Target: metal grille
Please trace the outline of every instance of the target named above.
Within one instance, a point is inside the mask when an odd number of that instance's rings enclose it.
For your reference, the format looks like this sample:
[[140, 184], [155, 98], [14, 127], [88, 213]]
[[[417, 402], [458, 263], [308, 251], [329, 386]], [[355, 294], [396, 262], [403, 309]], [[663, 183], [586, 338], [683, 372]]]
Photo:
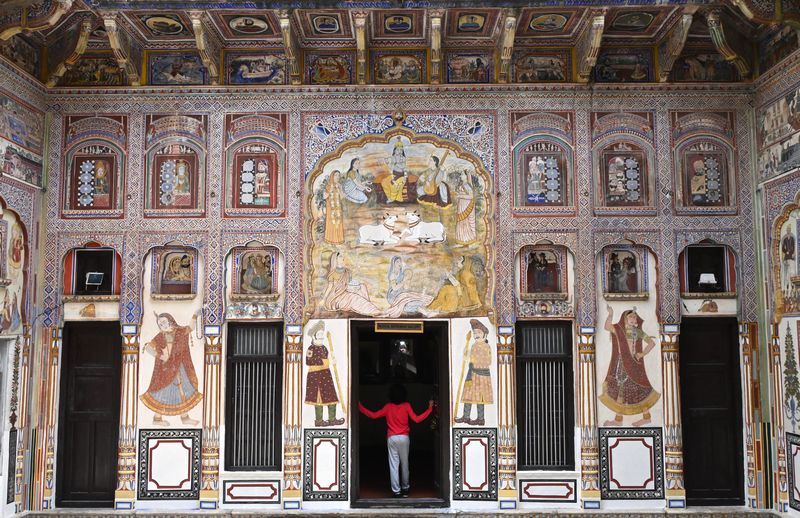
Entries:
[[225, 464], [227, 470], [265, 470], [280, 469], [282, 366], [282, 323], [263, 325], [231, 325], [229, 332], [227, 383], [226, 437]]
[[518, 469], [574, 469], [574, 396], [571, 329], [571, 322], [548, 323], [532, 322], [518, 325], [517, 334], [518, 424], [519, 433], [518, 448]]

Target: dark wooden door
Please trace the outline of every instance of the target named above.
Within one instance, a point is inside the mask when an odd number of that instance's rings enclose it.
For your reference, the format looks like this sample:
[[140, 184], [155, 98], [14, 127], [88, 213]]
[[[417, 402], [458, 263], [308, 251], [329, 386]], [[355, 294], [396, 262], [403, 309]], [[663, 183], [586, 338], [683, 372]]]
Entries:
[[732, 318], [707, 317], [703, 318], [685, 318], [681, 326], [680, 341], [680, 372], [685, 482], [688, 505], [743, 505], [743, 465], [741, 388], [739, 362], [737, 320]]
[[92, 322], [88, 323], [67, 323], [64, 328], [62, 358], [57, 481], [57, 505], [64, 507], [113, 507], [116, 482], [118, 431], [119, 423], [121, 353], [121, 338], [119, 322]]

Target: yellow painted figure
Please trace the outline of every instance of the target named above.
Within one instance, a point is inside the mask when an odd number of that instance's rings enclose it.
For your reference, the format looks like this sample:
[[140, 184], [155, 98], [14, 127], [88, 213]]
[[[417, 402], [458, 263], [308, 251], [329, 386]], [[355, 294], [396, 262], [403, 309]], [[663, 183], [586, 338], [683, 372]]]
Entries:
[[[468, 352], [469, 363], [467, 373], [463, 381], [460, 401], [463, 405], [463, 411], [462, 416], [455, 419], [456, 423], [476, 425], [481, 426], [485, 425], [485, 405], [493, 403], [493, 393], [490, 369], [493, 362], [493, 358], [491, 346], [487, 340], [488, 328], [477, 319], [472, 319], [470, 323], [473, 335], [473, 340]], [[471, 409], [474, 404], [477, 409], [477, 419], [471, 419]]]
[[453, 271], [447, 272], [445, 282], [441, 287], [434, 299], [427, 308], [438, 313], [450, 313], [460, 310], [465, 311], [479, 308], [481, 303], [477, 287], [477, 281], [472, 270], [472, 260], [461, 255], [457, 260]]
[[344, 235], [341, 184], [340, 171], [336, 170], [331, 173], [322, 198], [326, 199], [325, 229], [324, 238], [328, 243], [335, 244], [340, 244], [344, 242]]
[[392, 172], [381, 181], [381, 185], [389, 203], [396, 201], [401, 202], [406, 201], [407, 163], [402, 141], [398, 139], [395, 144], [392, 155], [386, 160]]

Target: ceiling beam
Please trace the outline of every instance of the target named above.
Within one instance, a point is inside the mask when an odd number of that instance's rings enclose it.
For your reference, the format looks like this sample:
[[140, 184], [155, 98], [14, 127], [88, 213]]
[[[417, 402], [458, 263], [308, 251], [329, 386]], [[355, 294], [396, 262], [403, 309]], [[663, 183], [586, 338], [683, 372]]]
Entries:
[[132, 58], [134, 52], [131, 47], [136, 44], [131, 41], [129, 35], [120, 29], [116, 19], [117, 13], [104, 13], [102, 16], [105, 29], [109, 39], [109, 42], [119, 67], [126, 75], [129, 86], [141, 86], [141, 80], [139, 69], [142, 63], [133, 63]]
[[498, 41], [498, 48], [500, 55], [498, 78], [498, 83], [509, 83], [511, 80], [511, 63], [518, 20], [518, 13], [514, 10], [505, 10], [503, 22], [501, 29], [502, 32]]
[[28, 18], [30, 7], [20, 7], [19, 23], [4, 27], [0, 25], [0, 41], [4, 41], [24, 31], [33, 32], [42, 31], [53, 27], [72, 6], [74, 0], [54, 0], [53, 4], [49, 13], [42, 18], [38, 19], [32, 19]]
[[577, 72], [577, 81], [583, 83], [589, 82], [594, 67], [598, 57], [605, 25], [605, 19], [606, 9], [590, 11], [590, 17], [589, 24], [580, 36], [576, 46]]
[[77, 63], [86, 50], [88, 43], [89, 37], [93, 28], [93, 21], [89, 16], [82, 21], [76, 43], [74, 48], [70, 54], [62, 63], [58, 64], [50, 75], [47, 82], [47, 87], [53, 87], [57, 85], [59, 81], [68, 70]]
[[211, 85], [215, 86], [220, 84], [220, 68], [219, 63], [220, 45], [216, 38], [212, 37], [208, 28], [204, 22], [205, 18], [208, 16], [205, 11], [188, 11], [196, 41], [196, 47], [203, 63], [208, 72]]
[[439, 84], [443, 82], [442, 71], [442, 54], [441, 50], [442, 30], [442, 20], [444, 15], [444, 11], [440, 9], [435, 9], [430, 12], [430, 25], [431, 53], [430, 84]]
[[289, 73], [290, 82], [294, 85], [298, 85], [302, 84], [302, 76], [300, 68], [298, 46], [292, 28], [290, 13], [288, 10], [279, 10], [277, 13], [279, 21]]
[[685, 44], [694, 15], [697, 10], [697, 5], [689, 5], [684, 7], [681, 17], [665, 38], [659, 45], [657, 55], [659, 67], [659, 75], [658, 80], [661, 82], [666, 82], [676, 61], [681, 54]]
[[367, 78], [367, 61], [366, 26], [369, 15], [369, 11], [357, 11], [353, 13], [355, 26], [355, 32], [357, 52], [356, 59], [356, 80], [357, 84], [362, 85], [366, 84]]
[[722, 22], [720, 18], [720, 12], [717, 8], [705, 12], [710, 35], [713, 43], [718, 52], [725, 60], [734, 64], [742, 77], [750, 76], [751, 70], [745, 58], [731, 46], [727, 39]]

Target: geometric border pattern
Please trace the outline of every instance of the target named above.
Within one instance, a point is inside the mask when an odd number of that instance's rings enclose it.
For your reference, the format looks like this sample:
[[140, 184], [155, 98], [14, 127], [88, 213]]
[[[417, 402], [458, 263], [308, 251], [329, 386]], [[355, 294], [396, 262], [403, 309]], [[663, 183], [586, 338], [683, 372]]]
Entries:
[[785, 433], [787, 445], [786, 450], [786, 461], [788, 473], [788, 482], [789, 504], [791, 508], [800, 511], [800, 500], [795, 495], [794, 486], [795, 488], [795, 481], [798, 474], [794, 472], [794, 464], [791, 460], [792, 454], [792, 446], [796, 449], [800, 448], [800, 435], [789, 433]]
[[[520, 502], [548, 502], [577, 503], [577, 479], [519, 479], [519, 498]], [[553, 496], [549, 498], [542, 498], [532, 497], [525, 493], [526, 484], [549, 486], [561, 486], [569, 488], [565, 498], [557, 498]]]
[[[309, 501], [319, 500], [324, 501], [332, 501], [347, 500], [349, 487], [348, 478], [348, 430], [344, 429], [335, 430], [327, 429], [305, 429], [304, 434], [303, 499]], [[312, 491], [313, 460], [313, 454], [312, 450], [313, 442], [315, 438], [335, 438], [339, 440], [338, 464], [339, 488], [338, 492], [326, 492]]]
[[[599, 428], [600, 440], [600, 468], [601, 498], [611, 500], [651, 500], [664, 498], [662, 429], [657, 427], [649, 428]], [[610, 461], [608, 453], [608, 439], [618, 437], [653, 437], [654, 490], [610, 490]]]
[[[194, 500], [199, 498], [200, 472], [201, 429], [162, 430], [142, 429], [139, 432], [139, 472], [138, 499], [143, 500]], [[191, 487], [187, 490], [164, 490], [148, 491], [147, 486], [147, 480], [149, 469], [148, 443], [151, 438], [191, 439], [192, 443], [191, 456]]]
[[[453, 430], [453, 500], [498, 500], [498, 467], [497, 444], [497, 428], [481, 428], [463, 429], [459, 428]], [[461, 441], [467, 437], [480, 437], [489, 439], [488, 450], [488, 487], [487, 491], [468, 491], [462, 489], [463, 464]]]

